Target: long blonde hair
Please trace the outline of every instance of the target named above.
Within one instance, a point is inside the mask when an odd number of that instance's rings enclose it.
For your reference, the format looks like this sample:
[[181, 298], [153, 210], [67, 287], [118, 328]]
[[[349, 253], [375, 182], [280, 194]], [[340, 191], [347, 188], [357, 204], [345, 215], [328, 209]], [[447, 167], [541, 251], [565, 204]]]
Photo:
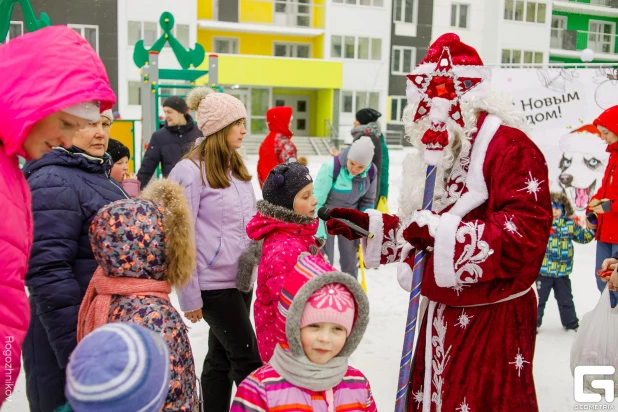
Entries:
[[240, 119], [212, 135], [206, 137], [183, 157], [189, 159], [197, 165], [201, 173], [202, 185], [206, 186], [206, 180], [211, 188], [218, 189], [230, 187], [230, 180], [228, 176], [228, 170], [231, 170], [233, 176], [242, 181], [251, 181], [252, 177], [248, 172], [241, 156], [234, 150], [230, 150], [227, 143], [227, 136], [231, 128], [242, 123], [246, 119]]

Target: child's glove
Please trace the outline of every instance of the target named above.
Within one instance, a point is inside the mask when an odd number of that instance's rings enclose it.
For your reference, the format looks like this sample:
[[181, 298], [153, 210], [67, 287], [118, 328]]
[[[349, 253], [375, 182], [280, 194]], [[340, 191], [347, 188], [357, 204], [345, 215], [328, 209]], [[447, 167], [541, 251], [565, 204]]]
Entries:
[[435, 212], [426, 210], [418, 210], [413, 213], [411, 224], [403, 231], [403, 238], [412, 245], [415, 249], [422, 250], [429, 248], [433, 248], [434, 244], [437, 227], [440, 218]]
[[335, 208], [330, 210], [330, 218], [326, 223], [327, 232], [332, 235], [340, 235], [349, 240], [353, 240], [360, 239], [362, 236], [353, 231], [345, 224], [333, 218], [339, 218], [348, 220], [360, 227], [366, 230], [369, 230], [369, 218], [368, 214], [359, 211], [355, 209], [347, 208]]

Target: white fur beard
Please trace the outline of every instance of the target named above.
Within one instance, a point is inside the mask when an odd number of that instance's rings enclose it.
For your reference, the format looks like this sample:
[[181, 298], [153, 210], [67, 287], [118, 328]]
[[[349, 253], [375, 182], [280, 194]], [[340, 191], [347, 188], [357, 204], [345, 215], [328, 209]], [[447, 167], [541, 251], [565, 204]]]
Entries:
[[[471, 148], [471, 135], [476, 132], [476, 113], [481, 110], [496, 115], [502, 119], [504, 125], [515, 127], [525, 132], [529, 129], [523, 113], [514, 106], [509, 96], [498, 94], [494, 94], [483, 99], [475, 98], [461, 102], [461, 111], [465, 124], [463, 128], [450, 119], [445, 123], [449, 134], [449, 144], [444, 150], [444, 157], [442, 163], [437, 166], [437, 172], [434, 194], [434, 211], [440, 211], [446, 206], [445, 202], [448, 194], [446, 190], [446, 181], [455, 164], [462, 154], [469, 156]], [[399, 210], [398, 215], [402, 222], [406, 223], [414, 211], [422, 208], [427, 165], [423, 161], [425, 146], [420, 140], [432, 122], [427, 117], [417, 122], [412, 121], [417, 110], [417, 104], [406, 106], [403, 116], [406, 137], [415, 149], [405, 157], [402, 170], [402, 183], [399, 199]]]

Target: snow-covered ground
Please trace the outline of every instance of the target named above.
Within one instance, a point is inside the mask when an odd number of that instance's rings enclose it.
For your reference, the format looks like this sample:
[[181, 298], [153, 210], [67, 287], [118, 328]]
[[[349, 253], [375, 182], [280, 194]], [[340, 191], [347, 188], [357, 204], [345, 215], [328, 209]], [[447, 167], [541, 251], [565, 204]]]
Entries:
[[[379, 269], [366, 271], [368, 294], [371, 306], [369, 327], [362, 342], [349, 363], [362, 371], [370, 380], [378, 409], [384, 411], [393, 411], [408, 297], [396, 281], [396, 269], [393, 264]], [[534, 360], [534, 373], [539, 407], [542, 412], [561, 412], [574, 410], [573, 383], [569, 365], [571, 345], [576, 333], [564, 331], [561, 325], [556, 302], [552, 295], [547, 305], [543, 325], [538, 335]], [[594, 307], [600, 295], [596, 288], [594, 277], [595, 243], [585, 245], [575, 245], [575, 261], [574, 272], [571, 276], [576, 307], [579, 318]], [[207, 349], [208, 326], [204, 321], [196, 325], [188, 324], [191, 342], [199, 376]], [[405, 151], [391, 151], [390, 190], [389, 205], [392, 213], [397, 210], [397, 199], [401, 181], [401, 166]], [[2, 412], [21, 412], [29, 410], [25, 392], [25, 380], [23, 369], [11, 399], [2, 408]], [[316, 176], [320, 166], [328, 157], [309, 157], [311, 173]], [[249, 171], [255, 172], [257, 161], [256, 156], [248, 156]], [[256, 195], [261, 198], [257, 178], [253, 178]], [[177, 299], [173, 296], [174, 305], [178, 308]]]

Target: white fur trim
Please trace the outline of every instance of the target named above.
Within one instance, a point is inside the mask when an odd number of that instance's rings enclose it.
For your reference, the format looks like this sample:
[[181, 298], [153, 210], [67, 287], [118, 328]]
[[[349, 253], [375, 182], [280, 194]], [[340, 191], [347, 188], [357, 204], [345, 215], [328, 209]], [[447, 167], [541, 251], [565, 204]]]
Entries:
[[449, 113], [451, 105], [450, 101], [446, 99], [438, 97], [434, 97], [432, 101], [429, 114], [429, 119], [433, 121], [445, 123], [449, 118]]
[[578, 152], [595, 155], [604, 154], [607, 146], [601, 139], [599, 136], [591, 133], [582, 132], [580, 133], [571, 133], [560, 138], [559, 144], [560, 148], [563, 152]]
[[449, 213], [443, 213], [441, 217], [437, 230], [434, 247], [434, 274], [437, 286], [445, 288], [456, 286], [458, 282], [456, 277], [454, 265], [455, 259], [455, 254], [456, 234], [462, 217]]
[[423, 154], [423, 159], [425, 164], [433, 166], [437, 166], [437, 165], [441, 164], [444, 155], [443, 150], [425, 150]]
[[437, 229], [440, 219], [439, 215], [435, 214], [428, 210], [416, 210], [413, 214], [410, 220], [410, 224], [414, 222], [420, 227], [427, 226], [429, 231], [429, 234], [435, 238]]
[[502, 123], [501, 119], [493, 115], [488, 115], [478, 133], [472, 149], [469, 171], [466, 180], [466, 186], [468, 190], [456, 203], [450, 212], [462, 218], [472, 210], [479, 206], [488, 199], [488, 192], [483, 171], [485, 156], [489, 145], [495, 134]]
[[373, 209], [369, 209], [365, 211], [369, 217], [369, 232], [375, 236], [371, 239], [362, 237], [361, 241], [363, 252], [364, 264], [366, 268], [376, 268], [380, 266], [382, 250], [382, 246], [384, 235], [384, 226], [382, 213]]
[[442, 215], [435, 239], [434, 254], [434, 274], [438, 287], [455, 287], [457, 282], [455, 272], [455, 251], [456, 233], [462, 218], [472, 210], [479, 206], [488, 199], [488, 192], [483, 172], [485, 158], [488, 147], [495, 134], [502, 123], [501, 119], [493, 115], [488, 115], [478, 133], [472, 149], [469, 171], [466, 180], [468, 191], [460, 198], [449, 212]]
[[414, 248], [410, 244], [406, 242], [402, 249], [401, 256], [400, 260], [397, 266], [397, 279], [400, 285], [403, 289], [409, 293], [411, 292], [412, 288], [413, 272], [410, 266], [404, 261], [408, 256], [410, 252], [414, 252]]

